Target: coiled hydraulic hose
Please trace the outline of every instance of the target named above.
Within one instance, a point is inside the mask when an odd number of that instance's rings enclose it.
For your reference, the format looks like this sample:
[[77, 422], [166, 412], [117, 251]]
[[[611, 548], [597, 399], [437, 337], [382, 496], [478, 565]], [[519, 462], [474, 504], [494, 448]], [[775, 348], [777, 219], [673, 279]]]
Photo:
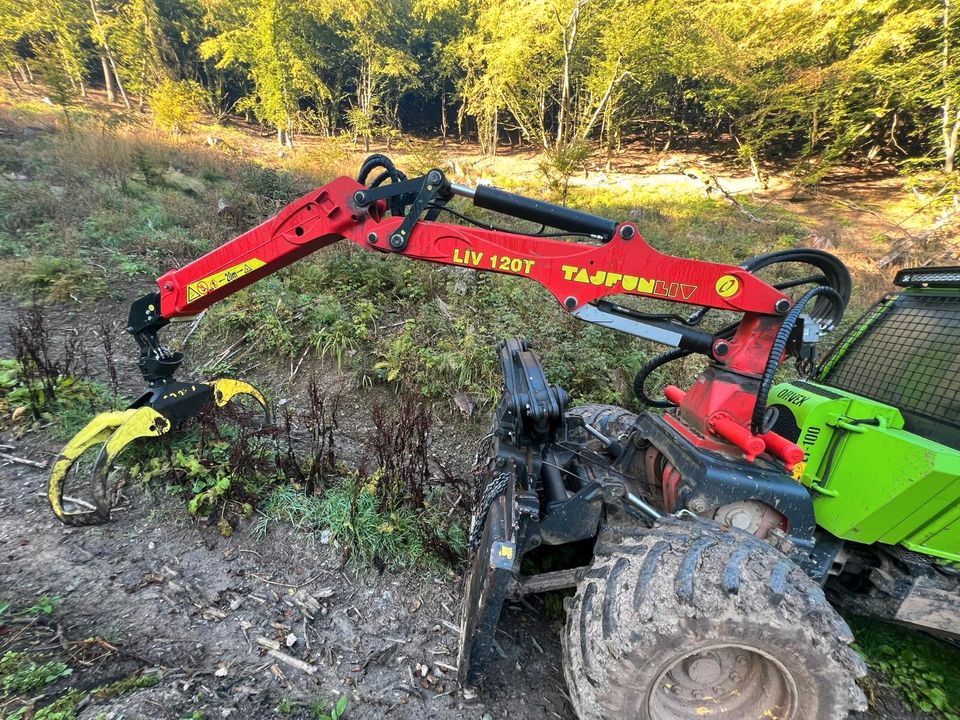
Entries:
[[[392, 183], [399, 183], [409, 179], [402, 171], [398, 170], [392, 160], [385, 155], [376, 152], [365, 159], [358, 175], [358, 182], [366, 186], [370, 173], [379, 168], [383, 170], [374, 178], [368, 187], [377, 187], [388, 181]], [[410, 193], [389, 199], [390, 213], [395, 216], [403, 216], [407, 206], [412, 203], [415, 193]]]
[[[826, 287], [833, 290], [836, 297], [830, 297], [817, 293], [817, 301], [808, 315], [825, 330], [832, 330], [838, 325], [851, 294], [852, 284], [848, 270], [837, 258], [825, 252], [811, 249], [790, 249], [759, 255], [744, 262], [740, 267], [752, 273], [773, 265], [787, 263], [798, 263], [807, 264], [819, 270], [821, 274], [794, 281], [786, 281], [773, 286], [782, 290], [812, 282], [820, 283], [819, 287]], [[692, 354], [691, 350], [675, 349], [656, 356], [642, 367], [635, 376], [633, 384], [634, 393], [638, 400], [648, 406], [658, 408], [674, 407], [673, 403], [665, 399], [654, 399], [648, 396], [645, 389], [646, 381], [655, 370], [669, 363]], [[714, 335], [719, 339], [730, 339], [738, 328], [738, 322], [723, 328]], [[687, 322], [694, 325], [699, 324], [708, 312], [709, 308], [701, 308], [692, 314]], [[764, 398], [762, 414], [766, 409], [766, 402]], [[782, 349], [775, 361], [778, 365]], [[794, 319], [790, 329], [797, 323]]]

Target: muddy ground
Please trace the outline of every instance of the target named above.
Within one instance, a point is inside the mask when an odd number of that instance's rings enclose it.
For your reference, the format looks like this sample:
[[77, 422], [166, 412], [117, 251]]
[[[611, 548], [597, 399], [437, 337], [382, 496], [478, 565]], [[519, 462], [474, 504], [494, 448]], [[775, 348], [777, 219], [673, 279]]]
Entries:
[[[95, 719], [102, 710], [117, 718], [181, 718], [202, 709], [206, 717], [269, 718], [286, 699], [299, 703], [350, 697], [350, 718], [401, 717], [499, 717], [570, 718], [560, 670], [556, 632], [535, 605], [509, 608], [498, 641], [500, 651], [485, 689], [472, 699], [464, 698], [455, 685], [460, 576], [396, 575], [345, 567], [340, 551], [276, 523], [261, 541], [253, 537], [250, 523], [226, 539], [214, 528], [189, 520], [178, 502], [147, 498], [134, 488], [112, 523], [98, 528], [63, 528], [52, 518], [44, 498], [45, 472], [20, 465], [0, 469], [0, 595], [32, 601], [43, 594], [61, 597], [56, 614], [69, 641], [97, 635], [120, 649], [84, 681], [105, 684], [146, 666], [163, 670], [161, 683], [106, 704], [90, 704], [79, 717]], [[284, 653], [310, 664], [305, 672], [265, 654], [275, 640]], [[54, 447], [19, 445], [16, 452], [38, 459], [54, 454]]]

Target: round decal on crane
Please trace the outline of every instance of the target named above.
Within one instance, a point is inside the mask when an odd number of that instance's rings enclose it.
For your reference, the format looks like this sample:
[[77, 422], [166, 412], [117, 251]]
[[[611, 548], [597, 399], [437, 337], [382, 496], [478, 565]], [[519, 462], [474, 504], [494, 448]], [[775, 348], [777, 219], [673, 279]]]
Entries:
[[720, 297], [727, 298], [733, 297], [739, 292], [741, 284], [739, 278], [731, 274], [727, 274], [720, 277], [717, 282], [715, 288], [717, 293]]

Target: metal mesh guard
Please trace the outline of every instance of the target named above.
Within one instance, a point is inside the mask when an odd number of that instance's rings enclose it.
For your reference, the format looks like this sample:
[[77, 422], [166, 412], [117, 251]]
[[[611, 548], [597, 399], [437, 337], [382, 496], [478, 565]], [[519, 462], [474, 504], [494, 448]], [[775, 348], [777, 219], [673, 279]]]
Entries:
[[838, 346], [838, 351], [846, 350], [837, 361], [824, 363], [825, 372], [821, 379], [828, 385], [896, 407], [904, 414], [909, 430], [911, 413], [960, 430], [960, 294], [906, 293], [881, 303], [878, 315], [872, 324], [862, 332], [858, 328]]
[[947, 287], [956, 288], [960, 287], [960, 266], [949, 266], [951, 267], [903, 269], [897, 273], [894, 284], [901, 287]]

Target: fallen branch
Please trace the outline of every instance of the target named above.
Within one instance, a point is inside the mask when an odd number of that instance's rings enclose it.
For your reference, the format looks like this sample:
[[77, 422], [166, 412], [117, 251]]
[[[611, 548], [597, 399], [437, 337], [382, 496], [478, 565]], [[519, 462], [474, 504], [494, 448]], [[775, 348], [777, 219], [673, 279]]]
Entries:
[[280, 646], [279, 642], [270, 638], [267, 638], [263, 636], [258, 636], [256, 639], [256, 643], [261, 647], [267, 650], [279, 650]]
[[326, 571], [321, 571], [321, 572], [304, 582], [299, 584], [294, 584], [274, 581], [252, 573], [251, 572], [250, 576], [267, 584], [290, 588], [294, 590], [298, 590], [314, 582], [328, 572]]
[[743, 214], [752, 222], [760, 224], [767, 224], [769, 221], [762, 219], [747, 209], [732, 195], [722, 187], [716, 177], [710, 173], [699, 168], [690, 167], [683, 170], [684, 175], [699, 182], [703, 185], [705, 192], [708, 197], [715, 191], [717, 192]]
[[270, 649], [267, 653], [267, 655], [289, 666], [299, 670], [309, 675], [315, 674], [317, 670], [316, 666], [312, 665], [308, 663], [293, 657], [279, 650]]
[[46, 463], [32, 460], [8, 454], [4, 452], [0, 452], [0, 460], [35, 467], [41, 469], [45, 469]]
[[[92, 511], [97, 510], [96, 506], [84, 500], [63, 494], [62, 500], [70, 503], [75, 504]], [[38, 492], [35, 496], [42, 498], [48, 498], [48, 494], [45, 492]]]

